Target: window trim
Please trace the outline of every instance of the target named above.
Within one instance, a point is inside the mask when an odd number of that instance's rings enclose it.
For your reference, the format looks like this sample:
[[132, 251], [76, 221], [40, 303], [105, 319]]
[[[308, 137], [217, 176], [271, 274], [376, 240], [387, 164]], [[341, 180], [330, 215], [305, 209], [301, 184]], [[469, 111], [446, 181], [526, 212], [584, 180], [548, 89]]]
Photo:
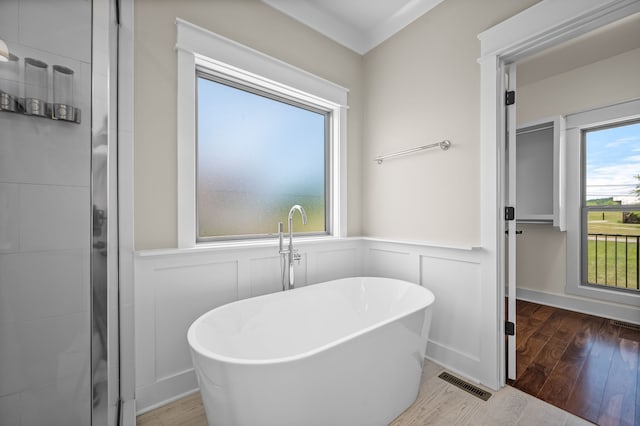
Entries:
[[[329, 214], [326, 221], [331, 234], [325, 237], [317, 236], [313, 238], [346, 238], [346, 187], [346, 119], [348, 90], [340, 86], [291, 65], [185, 21], [177, 18], [177, 182], [177, 208], [178, 248], [191, 248], [203, 245], [209, 246], [217, 244], [210, 242], [197, 242], [196, 193], [196, 68], [201, 67], [223, 76], [228, 76], [269, 91], [283, 94], [330, 110], [332, 117], [330, 130], [332, 142], [329, 155], [330, 170], [327, 189], [330, 195], [327, 200], [330, 204]], [[227, 240], [218, 244], [229, 246], [234, 240]], [[242, 245], [247, 245], [247, 240], [236, 240]]]
[[637, 99], [566, 116], [567, 148], [567, 211], [566, 280], [565, 292], [569, 294], [609, 302], [636, 305], [640, 302], [640, 294], [612, 289], [583, 282], [584, 272], [586, 267], [583, 263], [583, 209], [583, 189], [585, 174], [583, 166], [584, 162], [583, 135], [585, 131], [640, 119], [640, 99]]
[[614, 206], [589, 206], [586, 202], [585, 195], [587, 188], [586, 183], [587, 179], [585, 168], [586, 164], [587, 132], [603, 130], [620, 127], [632, 124], [639, 124], [640, 120], [635, 119], [629, 120], [623, 119], [613, 121], [605, 125], [593, 126], [586, 127], [581, 129], [581, 171], [582, 175], [581, 184], [581, 206], [580, 210], [581, 232], [581, 282], [583, 286], [588, 287], [610, 289], [617, 292], [626, 292], [637, 293], [637, 290], [622, 288], [617, 288], [607, 287], [606, 284], [593, 283], [588, 281], [588, 264], [587, 260], [588, 254], [588, 216], [590, 211], [600, 211], [619, 212], [640, 210], [640, 203]]

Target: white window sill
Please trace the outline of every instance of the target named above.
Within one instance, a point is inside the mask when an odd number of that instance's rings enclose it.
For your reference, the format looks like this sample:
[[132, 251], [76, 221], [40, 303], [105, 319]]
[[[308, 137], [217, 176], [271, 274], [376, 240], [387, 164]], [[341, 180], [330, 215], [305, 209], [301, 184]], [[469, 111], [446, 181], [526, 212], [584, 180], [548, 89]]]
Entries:
[[[136, 251], [135, 255], [138, 257], [146, 257], [170, 255], [180, 254], [213, 252], [267, 248], [271, 247], [276, 248], [280, 245], [277, 236], [274, 238], [255, 240], [241, 240], [200, 243], [193, 247], [187, 248], [155, 249]], [[362, 237], [349, 237], [349, 238], [330, 236], [310, 236], [308, 237], [294, 237], [294, 244], [297, 246], [303, 246], [316, 245], [337, 242], [353, 242], [362, 240]], [[285, 245], [288, 241], [288, 234], [284, 236]]]

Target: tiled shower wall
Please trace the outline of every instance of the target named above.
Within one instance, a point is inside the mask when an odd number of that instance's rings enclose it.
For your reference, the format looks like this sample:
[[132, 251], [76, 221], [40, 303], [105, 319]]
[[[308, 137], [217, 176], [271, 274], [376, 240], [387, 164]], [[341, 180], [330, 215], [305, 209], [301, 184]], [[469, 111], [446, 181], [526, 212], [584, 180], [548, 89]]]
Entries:
[[[91, 78], [91, 2], [86, 0], [43, 1], [39, 0], [1, 0], [0, 5], [0, 36], [8, 45], [11, 52], [20, 58], [21, 69], [27, 56], [49, 63], [49, 102], [51, 98], [51, 65], [58, 64], [74, 70], [74, 102], [82, 111], [82, 124], [68, 123], [0, 111], [0, 425], [90, 424], [91, 409], [90, 368], [90, 277], [89, 248], [91, 231], [90, 216], [91, 209], [90, 190], [91, 146], [90, 108]], [[0, 87], [21, 86], [8, 81], [0, 62]], [[22, 69], [17, 76], [23, 78]]]

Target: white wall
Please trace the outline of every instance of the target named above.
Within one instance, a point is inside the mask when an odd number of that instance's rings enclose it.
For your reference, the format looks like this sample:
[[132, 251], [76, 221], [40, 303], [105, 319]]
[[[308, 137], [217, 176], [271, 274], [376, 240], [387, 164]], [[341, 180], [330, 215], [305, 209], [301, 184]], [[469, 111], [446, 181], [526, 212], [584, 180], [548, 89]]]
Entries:
[[[566, 115], [605, 106], [640, 97], [640, 48], [526, 85], [517, 89], [517, 121], [522, 124], [557, 115]], [[554, 304], [558, 306], [586, 311], [637, 322], [637, 315], [629, 310], [630, 306], [612, 303], [607, 303], [598, 308], [600, 302], [571, 296], [565, 292], [566, 278], [566, 234], [549, 225], [518, 224], [518, 228], [524, 231], [518, 238], [517, 267], [519, 296], [535, 301]]]
[[350, 235], [361, 235], [361, 165], [362, 67], [362, 57], [257, 0], [243, 1], [212, 1], [190, 0], [172, 1], [136, 0], [134, 4], [135, 52], [135, 107], [135, 165], [135, 246], [137, 250], [177, 247], [176, 191], [177, 59], [175, 50], [176, 36], [175, 19], [178, 17], [349, 89], [348, 100], [347, 155], [348, 167], [348, 217], [347, 230]]
[[[189, 325], [202, 314], [220, 305], [248, 297], [280, 291], [280, 262], [276, 246], [259, 248], [236, 250], [215, 250], [197, 249], [190, 252], [174, 250], [156, 250], [139, 252], [135, 259], [136, 273], [136, 306], [135, 317], [136, 353], [136, 401], [139, 412], [146, 411], [196, 389], [197, 385], [186, 338]], [[432, 322], [427, 352], [428, 357], [478, 382], [487, 382], [484, 365], [495, 361], [483, 357], [484, 346], [496, 344], [482, 340], [483, 331], [480, 274], [480, 250], [468, 248], [447, 248], [357, 238], [325, 242], [297, 242], [303, 258], [296, 271], [298, 285], [303, 286], [349, 276], [368, 275], [402, 279], [423, 285], [435, 293]]]
[[640, 49], [635, 49], [630, 51], [563, 73], [518, 88], [517, 103], [517, 120], [519, 124], [523, 124], [556, 115], [566, 115], [588, 110], [640, 97], [640, 87], [638, 73], [640, 69]]
[[[91, 4], [83, 0], [68, 0], [61, 5], [50, 2], [9, 0], [0, 2], [0, 38], [7, 42], [10, 51], [22, 60], [27, 56], [49, 63], [48, 74], [51, 82], [51, 65], [58, 64], [74, 69], [74, 98], [83, 115], [80, 125], [4, 112], [0, 112], [0, 424], [5, 425], [58, 424], [89, 424], [91, 412], [89, 246], [90, 233], [91, 95]], [[21, 86], [7, 80], [4, 71], [8, 63], [0, 63], [0, 89], [10, 91]]]
[[[479, 33], [537, 2], [532, 0], [478, 2], [467, 0], [446, 0], [365, 56], [365, 100], [363, 158], [363, 235], [385, 238], [473, 245], [480, 242], [480, 133], [480, 70], [477, 60], [480, 55]], [[435, 149], [386, 161], [381, 166], [372, 161], [376, 156], [439, 141], [448, 138], [452, 143], [451, 149], [445, 152]]]
[[[277, 290], [280, 282], [276, 247], [257, 249], [172, 251], [176, 247], [175, 92], [176, 77], [175, 18], [179, 17], [348, 88], [348, 233], [383, 238], [374, 240], [346, 240], [299, 246], [305, 251], [302, 281], [309, 284], [332, 278], [362, 274], [403, 278], [432, 289], [436, 296], [428, 356], [475, 381], [497, 387], [497, 339], [486, 337], [496, 335], [495, 282], [481, 282], [480, 265], [483, 250], [470, 248], [479, 243], [480, 143], [479, 129], [480, 47], [477, 34], [533, 4], [537, 0], [491, 0], [490, 4], [468, 0], [447, 0], [362, 58], [257, 1], [236, 2], [166, 1], [136, 0], [135, 5], [135, 248], [135, 279], [136, 393], [138, 409], [143, 411], [195, 388], [195, 381], [186, 343], [186, 327], [203, 312], [230, 301]], [[430, 151], [376, 165], [374, 156], [437, 141], [449, 138], [454, 145], [448, 152]]]

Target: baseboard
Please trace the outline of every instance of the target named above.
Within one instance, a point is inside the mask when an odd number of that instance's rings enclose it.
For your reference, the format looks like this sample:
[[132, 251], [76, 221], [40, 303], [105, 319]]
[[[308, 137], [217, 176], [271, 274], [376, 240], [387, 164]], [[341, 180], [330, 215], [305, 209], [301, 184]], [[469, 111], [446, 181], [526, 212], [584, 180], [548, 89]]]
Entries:
[[136, 405], [135, 400], [132, 399], [124, 402], [122, 408], [122, 415], [121, 413], [122, 423], [120, 423], [124, 426], [136, 426]]
[[464, 377], [473, 382], [487, 386], [493, 389], [493, 387], [488, 385], [482, 378], [482, 373], [483, 369], [479, 358], [464, 353], [434, 341], [429, 340], [427, 345], [426, 358], [440, 365], [449, 371]]
[[638, 307], [627, 306], [601, 301], [560, 294], [541, 292], [539, 291], [521, 288], [517, 288], [516, 294], [516, 298], [523, 300], [587, 314], [636, 324], [640, 324]]
[[187, 396], [199, 390], [195, 373], [196, 372], [192, 369], [161, 379], [152, 384], [145, 386], [136, 389], [136, 402], [137, 416]]

